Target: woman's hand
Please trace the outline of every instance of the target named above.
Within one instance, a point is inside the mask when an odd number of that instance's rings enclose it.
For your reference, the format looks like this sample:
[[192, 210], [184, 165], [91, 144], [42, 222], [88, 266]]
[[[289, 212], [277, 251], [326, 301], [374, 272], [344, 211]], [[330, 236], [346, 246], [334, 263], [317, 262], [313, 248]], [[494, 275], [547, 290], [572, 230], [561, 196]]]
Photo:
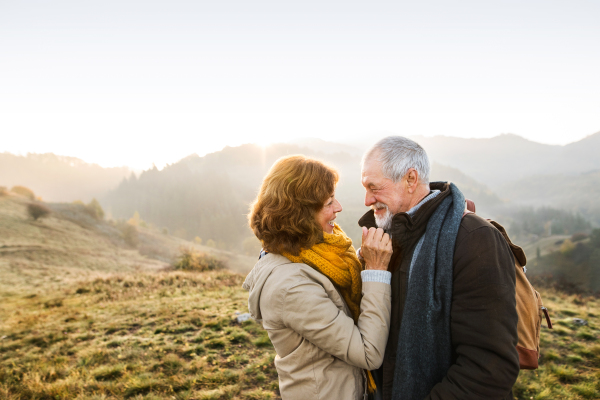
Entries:
[[391, 237], [380, 228], [370, 228], [362, 227], [362, 238], [361, 253], [365, 261], [365, 268], [373, 270], [387, 270], [390, 259], [393, 252]]

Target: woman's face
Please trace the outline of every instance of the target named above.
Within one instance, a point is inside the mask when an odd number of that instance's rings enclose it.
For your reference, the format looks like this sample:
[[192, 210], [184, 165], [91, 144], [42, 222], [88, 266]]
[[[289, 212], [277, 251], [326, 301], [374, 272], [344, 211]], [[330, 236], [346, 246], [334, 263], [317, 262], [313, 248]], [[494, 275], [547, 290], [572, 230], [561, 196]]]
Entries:
[[337, 213], [342, 211], [342, 207], [338, 200], [333, 195], [326, 200], [322, 209], [318, 212], [316, 217], [318, 222], [322, 227], [325, 232], [329, 233], [333, 233], [334, 225], [333, 221], [335, 220]]

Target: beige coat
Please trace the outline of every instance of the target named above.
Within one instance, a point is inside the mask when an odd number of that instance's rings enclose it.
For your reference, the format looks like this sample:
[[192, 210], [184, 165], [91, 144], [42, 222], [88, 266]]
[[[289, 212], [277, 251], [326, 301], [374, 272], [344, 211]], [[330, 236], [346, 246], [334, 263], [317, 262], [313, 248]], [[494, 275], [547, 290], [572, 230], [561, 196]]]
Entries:
[[391, 304], [391, 292], [390, 285], [378, 282], [364, 282], [360, 317], [356, 326], [349, 310], [340, 294], [328, 278], [305, 264], [293, 263], [283, 256], [271, 253], [261, 258], [247, 277], [243, 285], [249, 292], [249, 310], [253, 317], [262, 322], [276, 350], [275, 366], [278, 372], [282, 400], [305, 399], [347, 400], [363, 398], [365, 385], [363, 369], [371, 370], [379, 368], [382, 362], [389, 331]]

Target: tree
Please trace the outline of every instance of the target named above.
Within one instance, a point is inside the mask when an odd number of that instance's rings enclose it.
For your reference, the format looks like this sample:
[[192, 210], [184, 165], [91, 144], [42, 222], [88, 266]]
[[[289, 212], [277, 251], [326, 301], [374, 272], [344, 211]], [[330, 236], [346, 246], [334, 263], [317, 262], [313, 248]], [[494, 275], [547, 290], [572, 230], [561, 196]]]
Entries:
[[47, 216], [51, 213], [51, 211], [48, 207], [43, 204], [39, 203], [29, 203], [27, 207], [27, 211], [30, 217], [32, 217], [34, 221]]
[[128, 221], [129, 224], [135, 226], [139, 226], [140, 224], [141, 219], [140, 215], [138, 211], [135, 211], [135, 212], [132, 218], [131, 217]]

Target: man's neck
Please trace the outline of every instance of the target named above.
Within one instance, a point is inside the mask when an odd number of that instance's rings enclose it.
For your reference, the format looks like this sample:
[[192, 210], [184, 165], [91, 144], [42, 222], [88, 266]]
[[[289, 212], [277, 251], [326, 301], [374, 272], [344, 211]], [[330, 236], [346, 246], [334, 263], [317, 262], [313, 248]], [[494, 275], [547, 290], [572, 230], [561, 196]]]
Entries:
[[416, 190], [414, 195], [413, 198], [415, 200], [411, 201], [411, 202], [409, 206], [409, 210], [413, 208], [420, 203], [423, 199], [429, 195], [431, 191], [430, 190], [429, 185], [420, 185], [418, 189]]

